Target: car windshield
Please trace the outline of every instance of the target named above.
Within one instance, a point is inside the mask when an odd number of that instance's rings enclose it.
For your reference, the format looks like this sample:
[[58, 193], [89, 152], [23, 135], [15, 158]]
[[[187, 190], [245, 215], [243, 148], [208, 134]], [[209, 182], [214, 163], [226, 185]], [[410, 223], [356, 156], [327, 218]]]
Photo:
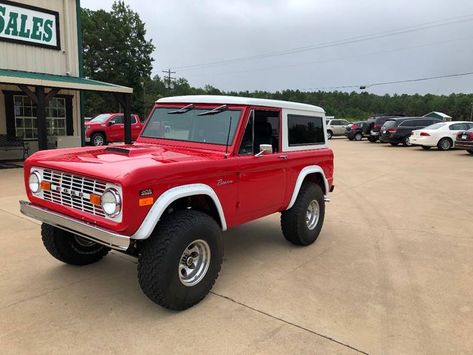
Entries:
[[437, 123], [433, 124], [424, 128], [424, 129], [435, 130], [440, 128], [446, 125], [446, 123]]
[[111, 115], [109, 114], [101, 114], [95, 117], [91, 120], [88, 122], [99, 123], [103, 123], [109, 119]]
[[228, 145], [232, 144], [241, 114], [241, 109], [225, 109], [212, 111], [207, 108], [192, 108], [180, 111], [174, 107], [170, 108], [159, 107], [155, 109], [147, 124], [141, 135], [142, 137], [175, 140], [202, 143], [225, 145], [228, 137]]

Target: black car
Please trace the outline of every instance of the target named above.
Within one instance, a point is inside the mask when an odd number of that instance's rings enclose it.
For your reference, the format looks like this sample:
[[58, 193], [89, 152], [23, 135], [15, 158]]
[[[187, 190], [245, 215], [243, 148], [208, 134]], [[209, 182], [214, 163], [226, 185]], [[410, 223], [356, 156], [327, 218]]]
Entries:
[[354, 122], [350, 124], [346, 127], [345, 134], [346, 137], [350, 140], [352, 140], [361, 141], [363, 137], [363, 128], [366, 123], [366, 121], [357, 121], [359, 122]]
[[411, 135], [413, 130], [420, 129], [426, 127], [430, 125], [439, 122], [443, 120], [430, 117], [403, 117], [401, 118], [391, 118], [386, 121], [383, 125], [381, 129], [380, 136], [380, 141], [384, 143], [389, 143], [394, 146], [402, 143], [405, 146], [410, 146], [411, 144], [409, 139]]
[[388, 119], [396, 117], [400, 117], [399, 116], [387, 115], [380, 115], [378, 116], [373, 116], [369, 118], [363, 128], [363, 136], [367, 137], [369, 141], [373, 143], [377, 141], [379, 138], [380, 130], [382, 126]]

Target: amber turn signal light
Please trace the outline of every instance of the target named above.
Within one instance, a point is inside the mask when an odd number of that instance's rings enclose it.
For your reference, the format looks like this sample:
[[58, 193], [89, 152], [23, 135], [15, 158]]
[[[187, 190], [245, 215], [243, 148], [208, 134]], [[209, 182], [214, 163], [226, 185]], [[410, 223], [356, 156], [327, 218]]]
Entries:
[[51, 190], [51, 183], [47, 181], [42, 181], [40, 184], [42, 190], [47, 191]]
[[146, 198], [140, 198], [139, 201], [139, 206], [141, 207], [145, 206], [152, 205], [154, 201], [153, 197], [148, 197]]
[[95, 194], [91, 194], [90, 197], [90, 202], [94, 205], [100, 205], [101, 203], [101, 198], [100, 196]]

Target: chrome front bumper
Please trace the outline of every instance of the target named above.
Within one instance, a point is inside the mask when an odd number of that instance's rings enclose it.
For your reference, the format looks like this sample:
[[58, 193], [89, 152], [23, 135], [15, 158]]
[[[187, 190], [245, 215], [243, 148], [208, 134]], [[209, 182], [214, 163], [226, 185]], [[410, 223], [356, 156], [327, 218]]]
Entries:
[[71, 218], [44, 208], [33, 205], [27, 201], [20, 201], [20, 210], [24, 215], [80, 236], [82, 237], [109, 247], [113, 249], [124, 251], [127, 250], [130, 244], [130, 237], [111, 232], [88, 223]]

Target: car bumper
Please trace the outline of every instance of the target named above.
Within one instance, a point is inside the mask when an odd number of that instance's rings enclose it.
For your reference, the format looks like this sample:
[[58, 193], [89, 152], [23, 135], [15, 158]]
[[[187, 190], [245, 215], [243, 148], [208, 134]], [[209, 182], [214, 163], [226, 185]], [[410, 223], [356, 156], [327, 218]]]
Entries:
[[85, 136], [87, 137], [85, 137], [85, 142], [88, 143], [92, 142], [91, 141], [90, 137]]
[[473, 148], [473, 141], [458, 141], [458, 139], [455, 143], [455, 148], [458, 149], [472, 150]]
[[124, 251], [128, 249], [130, 245], [130, 237], [111, 232], [88, 223], [74, 219], [38, 206], [33, 205], [27, 201], [20, 201], [20, 210], [24, 215], [80, 236], [87, 239], [117, 250]]
[[436, 140], [432, 139], [432, 137], [418, 136], [410, 136], [409, 139], [411, 144], [416, 145], [422, 146], [426, 146], [435, 147], [437, 144]]

